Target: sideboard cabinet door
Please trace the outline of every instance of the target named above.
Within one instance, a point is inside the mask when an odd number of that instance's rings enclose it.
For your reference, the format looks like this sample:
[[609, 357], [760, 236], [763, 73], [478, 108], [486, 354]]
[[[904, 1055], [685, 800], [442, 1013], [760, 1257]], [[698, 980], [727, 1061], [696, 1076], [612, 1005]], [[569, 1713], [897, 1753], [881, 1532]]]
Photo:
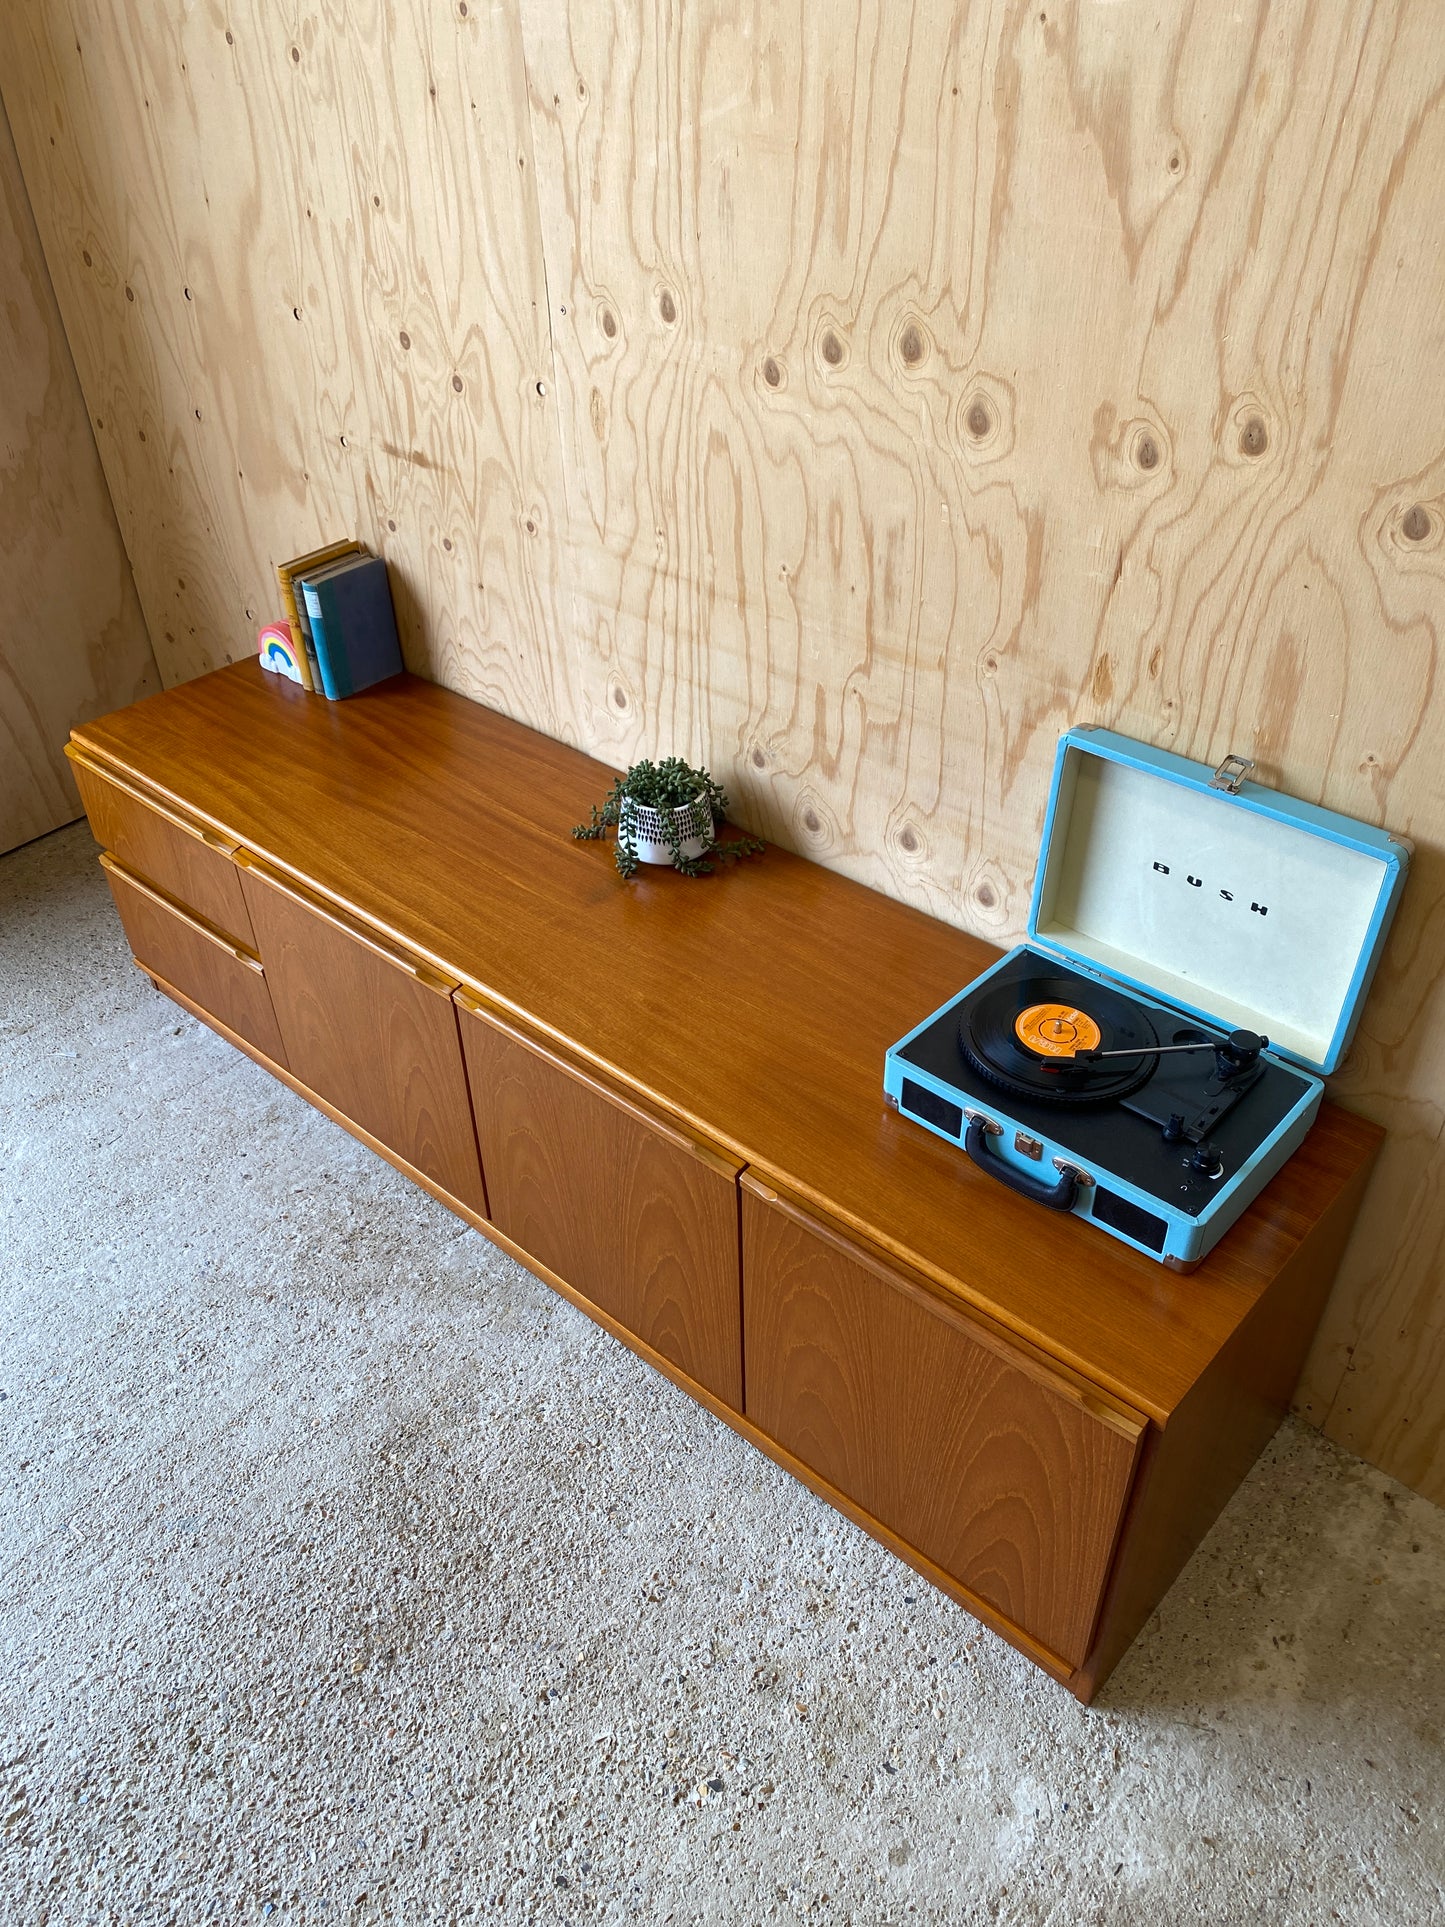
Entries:
[[290, 1070], [305, 1086], [449, 1195], [484, 1216], [486, 1204], [451, 993], [454, 984], [242, 853], [239, 860], [246, 897]]
[[648, 1115], [459, 992], [462, 1034], [493, 1223], [516, 1246], [736, 1411], [742, 1404], [737, 1174], [741, 1167]]
[[741, 1182], [747, 1415], [761, 1430], [971, 1594], [1072, 1668], [1087, 1656], [1145, 1422], [1046, 1366], [812, 1218], [748, 1174]]

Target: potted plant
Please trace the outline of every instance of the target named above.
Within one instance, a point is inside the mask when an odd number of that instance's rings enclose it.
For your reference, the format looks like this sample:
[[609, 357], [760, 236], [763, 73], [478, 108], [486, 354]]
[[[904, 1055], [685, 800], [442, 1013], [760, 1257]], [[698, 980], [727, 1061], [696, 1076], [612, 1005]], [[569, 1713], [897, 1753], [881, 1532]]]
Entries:
[[613, 785], [600, 805], [593, 805], [589, 822], [574, 827], [573, 836], [583, 840], [600, 840], [610, 828], [616, 831], [615, 865], [624, 879], [634, 877], [641, 863], [671, 864], [687, 877], [711, 874], [714, 858], [732, 860], [761, 852], [765, 846], [758, 838], [742, 834], [725, 843], [718, 840], [718, 827], [725, 819], [728, 806], [726, 794], [705, 769], [696, 769], [676, 757], [655, 763], [645, 760], [629, 768]]

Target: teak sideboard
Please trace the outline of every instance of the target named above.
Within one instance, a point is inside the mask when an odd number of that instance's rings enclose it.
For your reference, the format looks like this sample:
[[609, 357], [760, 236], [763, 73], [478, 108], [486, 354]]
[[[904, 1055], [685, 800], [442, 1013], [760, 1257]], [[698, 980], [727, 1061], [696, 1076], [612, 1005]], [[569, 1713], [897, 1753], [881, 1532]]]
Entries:
[[1079, 1696], [1091, 1699], [1276, 1427], [1297, 1379], [1381, 1134], [1329, 1103], [1303, 1147], [1196, 1272], [1179, 1276], [1080, 1222], [1013, 1196], [883, 1100], [885, 1048], [994, 960], [989, 946], [781, 849], [697, 883], [663, 870], [621, 884], [609, 848], [570, 837], [613, 773], [581, 754], [432, 684], [405, 676], [335, 705], [241, 662], [75, 730], [69, 753], [135, 961], [163, 991], [474, 1225]]

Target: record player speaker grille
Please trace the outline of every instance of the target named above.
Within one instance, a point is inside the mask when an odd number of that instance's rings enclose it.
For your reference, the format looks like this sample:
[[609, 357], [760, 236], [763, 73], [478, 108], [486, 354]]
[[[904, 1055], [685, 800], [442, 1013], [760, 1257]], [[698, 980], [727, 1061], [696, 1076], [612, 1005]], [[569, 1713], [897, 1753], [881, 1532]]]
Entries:
[[962, 1133], [963, 1115], [960, 1107], [912, 1080], [903, 1079], [900, 1097], [900, 1108], [934, 1127], [958, 1138]]
[[1101, 1186], [1095, 1186], [1091, 1215], [1099, 1222], [1121, 1232], [1153, 1251], [1162, 1252], [1166, 1243], [1167, 1225], [1163, 1219]]

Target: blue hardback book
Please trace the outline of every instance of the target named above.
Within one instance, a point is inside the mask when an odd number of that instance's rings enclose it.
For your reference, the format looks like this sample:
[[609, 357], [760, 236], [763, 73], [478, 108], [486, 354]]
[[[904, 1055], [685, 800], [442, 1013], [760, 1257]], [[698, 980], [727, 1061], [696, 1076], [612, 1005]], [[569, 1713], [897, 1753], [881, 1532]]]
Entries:
[[296, 584], [306, 615], [323, 693], [333, 701], [349, 697], [404, 670], [385, 559], [370, 555], [353, 555], [299, 580]]

